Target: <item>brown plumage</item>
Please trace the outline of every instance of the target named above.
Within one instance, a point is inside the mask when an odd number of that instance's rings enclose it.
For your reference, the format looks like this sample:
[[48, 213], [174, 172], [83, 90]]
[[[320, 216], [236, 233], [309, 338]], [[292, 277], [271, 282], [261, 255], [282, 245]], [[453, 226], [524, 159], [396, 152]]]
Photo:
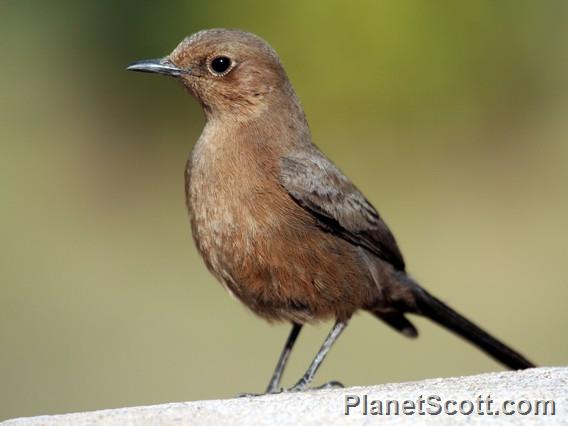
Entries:
[[466, 338], [497, 359], [512, 368], [528, 368], [532, 364], [430, 295], [406, 274], [404, 261], [393, 235], [372, 205], [348, 179], [313, 143], [303, 110], [276, 53], [268, 44], [256, 36], [242, 31], [218, 29], [199, 32], [183, 40], [171, 54], [164, 59], [138, 62], [130, 66], [131, 70], [160, 73], [176, 77], [202, 105], [207, 119], [205, 127], [187, 163], [185, 176], [187, 201], [194, 240], [209, 269], [227, 289], [254, 312], [269, 321], [290, 321], [295, 325], [266, 392], [278, 392], [280, 378], [292, 346], [303, 324], [333, 318], [336, 324], [310, 368], [293, 389], [300, 390], [307, 386], [325, 355], [354, 312], [365, 309], [407, 336], [417, 336], [417, 331], [406, 317], [406, 313], [422, 314]]

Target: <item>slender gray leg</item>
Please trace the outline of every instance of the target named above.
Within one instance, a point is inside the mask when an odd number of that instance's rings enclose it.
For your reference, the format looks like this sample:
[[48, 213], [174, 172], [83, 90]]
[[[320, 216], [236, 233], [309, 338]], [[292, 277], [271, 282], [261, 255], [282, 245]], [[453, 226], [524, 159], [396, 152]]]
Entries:
[[292, 349], [299, 334], [301, 330], [302, 326], [301, 324], [293, 323], [293, 326], [284, 347], [282, 351], [275, 369], [267, 388], [266, 393], [274, 393], [282, 390], [279, 388], [281, 379], [283, 373]]
[[[313, 361], [304, 375], [298, 382], [297, 384], [290, 389], [290, 391], [303, 391], [312, 380], [321, 364], [334, 343], [347, 325], [347, 321], [337, 321], [328, 335]], [[338, 382], [330, 382], [330, 383], [323, 385], [322, 388], [335, 387], [337, 386], [342, 387], [342, 385]]]
[[[292, 349], [302, 328], [302, 324], [293, 323], [293, 326], [282, 351], [271, 379], [267, 388], [265, 394], [277, 393], [283, 390], [279, 387], [280, 381]], [[244, 397], [259, 396], [264, 394], [246, 393], [241, 393], [235, 396]]]

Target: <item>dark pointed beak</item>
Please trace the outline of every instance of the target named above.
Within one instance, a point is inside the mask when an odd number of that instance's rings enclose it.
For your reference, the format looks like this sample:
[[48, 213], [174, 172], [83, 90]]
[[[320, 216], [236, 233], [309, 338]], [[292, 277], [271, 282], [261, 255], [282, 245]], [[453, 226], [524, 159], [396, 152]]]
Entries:
[[166, 58], [156, 59], [143, 60], [135, 62], [129, 65], [126, 69], [130, 71], [134, 71], [143, 72], [153, 73], [177, 77], [184, 75], [191, 74], [191, 69], [183, 69], [176, 66]]

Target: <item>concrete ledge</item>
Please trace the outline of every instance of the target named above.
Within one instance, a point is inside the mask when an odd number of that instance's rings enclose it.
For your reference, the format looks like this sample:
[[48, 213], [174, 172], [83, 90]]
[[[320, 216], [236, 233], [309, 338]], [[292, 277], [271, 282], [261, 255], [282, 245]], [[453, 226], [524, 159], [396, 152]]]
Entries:
[[[416, 382], [281, 394], [250, 398], [186, 402], [140, 407], [123, 408], [81, 413], [15, 419], [2, 422], [1, 426], [110, 425], [304, 425], [375, 424], [388, 419], [390, 424], [413, 424], [420, 423], [453, 424], [457, 422], [472, 424], [485, 423], [489, 420], [499, 423], [532, 424], [553, 423], [568, 424], [568, 367], [534, 369], [517, 372], [492, 373], [475, 376], [427, 380]], [[399, 414], [385, 415], [388, 407], [393, 413], [396, 407], [392, 401], [387, 408], [387, 400], [399, 400]], [[422, 396], [425, 400], [422, 409], [425, 414], [418, 414], [420, 409], [418, 399]], [[450, 400], [448, 410], [457, 414], [449, 415], [443, 412], [446, 402]], [[373, 414], [379, 410], [379, 399], [382, 403], [383, 414]], [[428, 414], [428, 410], [436, 412], [443, 411], [439, 415]], [[512, 410], [518, 411], [508, 416], [503, 412]], [[346, 416], [347, 404], [351, 405], [350, 414]], [[510, 403], [504, 406], [504, 401], [513, 401], [514, 405]], [[435, 405], [428, 404], [428, 397], [435, 397], [429, 401]], [[460, 403], [465, 414], [460, 414]], [[542, 415], [546, 408], [548, 415]]]

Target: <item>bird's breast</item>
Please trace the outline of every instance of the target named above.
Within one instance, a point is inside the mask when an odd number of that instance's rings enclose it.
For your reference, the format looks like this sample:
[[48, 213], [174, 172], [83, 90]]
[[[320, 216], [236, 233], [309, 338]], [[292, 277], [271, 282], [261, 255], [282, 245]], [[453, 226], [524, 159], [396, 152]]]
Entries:
[[272, 213], [281, 208], [282, 196], [278, 181], [274, 171], [274, 163], [269, 156], [253, 152], [251, 147], [234, 145], [220, 146], [198, 142], [188, 162], [186, 173], [186, 196], [194, 240], [209, 269], [233, 293], [238, 292], [239, 277], [250, 269], [250, 259], [259, 254], [259, 241], [271, 241], [283, 227], [282, 217]]
[[330, 317], [346, 318], [369, 297], [369, 288], [361, 283], [370, 282], [367, 268], [362, 262], [359, 249], [317, 227], [313, 217], [298, 205], [281, 186], [278, 179], [278, 156], [259, 148], [233, 145], [227, 147], [207, 146], [197, 143], [186, 170], [186, 194], [193, 235], [196, 245], [208, 268], [228, 290], [259, 315], [271, 320], [285, 319], [300, 322]]

